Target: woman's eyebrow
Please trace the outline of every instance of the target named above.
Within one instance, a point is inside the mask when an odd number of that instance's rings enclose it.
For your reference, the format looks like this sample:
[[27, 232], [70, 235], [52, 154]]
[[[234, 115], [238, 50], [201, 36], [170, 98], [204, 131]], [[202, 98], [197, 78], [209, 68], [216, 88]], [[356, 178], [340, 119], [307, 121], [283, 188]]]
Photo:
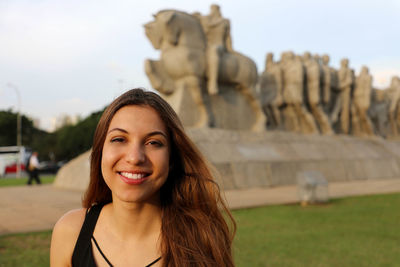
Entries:
[[[161, 135], [165, 137], [167, 139], [168, 139], [167, 135], [164, 132], [160, 131], [153, 131], [145, 135], [148, 137], [150, 137], [156, 135]], [[109, 130], [107, 134], [112, 133], [110, 132], [118, 131], [128, 134], [128, 131], [124, 129], [120, 128], [116, 127], [118, 128], [114, 128], [110, 130]]]
[[161, 131], [154, 131], [147, 134], [148, 138], [149, 137], [156, 135], [161, 135], [165, 137], [167, 139], [168, 139], [167, 135]]
[[127, 133], [129, 132], [124, 129], [120, 128], [114, 128], [110, 130], [106, 133], [108, 134], [114, 131], [120, 131], [126, 133]]

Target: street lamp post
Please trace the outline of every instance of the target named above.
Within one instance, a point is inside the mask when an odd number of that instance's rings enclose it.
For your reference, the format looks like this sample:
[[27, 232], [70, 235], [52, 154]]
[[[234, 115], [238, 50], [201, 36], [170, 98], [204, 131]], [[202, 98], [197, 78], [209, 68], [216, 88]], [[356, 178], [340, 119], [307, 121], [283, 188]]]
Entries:
[[22, 124], [21, 117], [21, 97], [18, 88], [14, 85], [10, 83], [7, 83], [8, 87], [13, 88], [15, 91], [17, 95], [18, 103], [17, 122], [17, 145], [19, 152], [18, 158], [17, 161], [16, 177], [19, 178], [21, 177], [21, 169], [20, 167], [21, 163], [20, 159], [22, 142], [21, 137]]

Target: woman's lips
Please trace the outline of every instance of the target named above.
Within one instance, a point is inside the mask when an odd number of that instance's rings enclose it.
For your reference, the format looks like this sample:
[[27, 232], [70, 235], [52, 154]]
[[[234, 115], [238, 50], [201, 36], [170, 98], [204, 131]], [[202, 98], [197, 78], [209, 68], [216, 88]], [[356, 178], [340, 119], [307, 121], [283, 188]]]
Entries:
[[122, 180], [126, 183], [132, 185], [138, 185], [142, 183], [148, 178], [149, 174], [150, 173], [140, 172], [119, 172], [119, 174]]

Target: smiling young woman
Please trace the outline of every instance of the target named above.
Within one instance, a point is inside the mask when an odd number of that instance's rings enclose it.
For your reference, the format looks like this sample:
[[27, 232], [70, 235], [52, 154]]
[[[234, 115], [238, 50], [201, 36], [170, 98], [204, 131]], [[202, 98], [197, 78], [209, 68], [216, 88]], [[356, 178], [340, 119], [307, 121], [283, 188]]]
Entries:
[[51, 246], [51, 266], [234, 266], [232, 255], [232, 243], [235, 230], [235, 223], [226, 205], [222, 199], [218, 188], [205, 161], [198, 150], [185, 133], [178, 117], [171, 107], [157, 94], [139, 89], [134, 89], [125, 93], [111, 103], [102, 116], [95, 132], [91, 158], [90, 182], [83, 201], [83, 209], [71, 211], [64, 215], [54, 227]]
[[153, 199], [159, 203], [159, 189], [166, 181], [169, 171], [169, 142], [166, 128], [155, 110], [147, 106], [129, 105], [118, 110], [111, 121], [105, 140], [102, 153], [101, 167], [104, 180], [111, 191], [113, 202], [122, 200], [127, 202], [142, 203]]

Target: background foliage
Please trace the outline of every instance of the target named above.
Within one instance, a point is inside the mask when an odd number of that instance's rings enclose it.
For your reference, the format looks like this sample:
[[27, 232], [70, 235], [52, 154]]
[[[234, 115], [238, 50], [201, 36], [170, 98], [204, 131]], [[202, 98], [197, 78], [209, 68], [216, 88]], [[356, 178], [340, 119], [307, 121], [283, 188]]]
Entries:
[[[104, 110], [94, 112], [74, 125], [66, 125], [51, 133], [42, 130], [35, 127], [32, 119], [24, 115], [21, 116], [22, 126], [22, 145], [31, 148], [39, 153], [40, 160], [47, 160], [51, 159], [56, 161], [65, 160], [69, 160], [90, 149], [92, 145], [92, 140], [96, 126]], [[16, 146], [17, 124], [17, 114], [11, 110], [0, 111], [0, 146]]]

